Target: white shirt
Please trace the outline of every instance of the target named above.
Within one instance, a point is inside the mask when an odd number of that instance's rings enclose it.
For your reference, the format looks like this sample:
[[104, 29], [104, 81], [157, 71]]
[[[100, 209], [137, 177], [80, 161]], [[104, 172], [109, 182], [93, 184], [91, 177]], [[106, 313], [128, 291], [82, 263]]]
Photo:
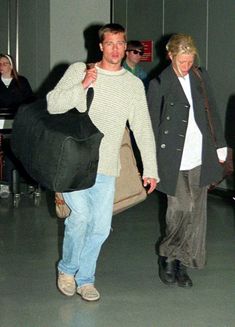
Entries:
[[[4, 119], [0, 119], [0, 130], [3, 129], [13, 128], [12, 127], [13, 120], [6, 120], [3, 118]], [[8, 88], [12, 80], [12, 78], [5, 78], [1, 76], [1, 79], [5, 86]]]
[[189, 112], [188, 124], [187, 128], [183, 152], [181, 162], [180, 170], [189, 170], [201, 165], [202, 161], [201, 156], [202, 158], [202, 135], [200, 130], [195, 120], [194, 115], [193, 101], [192, 100], [191, 89], [189, 75], [188, 73], [185, 77], [178, 77], [188, 101], [190, 105]]
[[1, 76], [1, 79], [3, 83], [4, 83], [7, 88], [8, 88], [12, 80], [12, 78], [5, 78]]

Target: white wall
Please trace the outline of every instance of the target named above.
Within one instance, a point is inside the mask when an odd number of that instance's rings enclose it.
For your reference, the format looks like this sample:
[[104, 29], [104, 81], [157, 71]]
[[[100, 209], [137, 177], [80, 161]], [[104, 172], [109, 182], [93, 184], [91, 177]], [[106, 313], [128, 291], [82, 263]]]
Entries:
[[71, 63], [75, 61], [85, 61], [87, 56], [86, 50], [84, 46], [84, 41], [83, 32], [85, 28], [92, 24], [104, 24], [110, 22], [110, 1], [108, 0], [50, 0], [50, 66], [52, 68], [62, 62], [66, 62]]

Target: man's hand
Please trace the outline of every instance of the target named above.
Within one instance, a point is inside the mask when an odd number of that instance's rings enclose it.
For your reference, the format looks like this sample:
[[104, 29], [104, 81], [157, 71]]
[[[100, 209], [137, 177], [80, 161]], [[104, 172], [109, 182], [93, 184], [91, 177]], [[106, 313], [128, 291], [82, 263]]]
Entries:
[[143, 183], [144, 187], [149, 187], [147, 193], [148, 194], [152, 193], [156, 188], [157, 186], [157, 182], [155, 178], [144, 177], [143, 179]]
[[87, 89], [92, 83], [93, 85], [97, 78], [97, 70], [95, 66], [94, 65], [90, 65], [86, 71], [85, 77], [84, 78], [82, 82], [84, 89]]

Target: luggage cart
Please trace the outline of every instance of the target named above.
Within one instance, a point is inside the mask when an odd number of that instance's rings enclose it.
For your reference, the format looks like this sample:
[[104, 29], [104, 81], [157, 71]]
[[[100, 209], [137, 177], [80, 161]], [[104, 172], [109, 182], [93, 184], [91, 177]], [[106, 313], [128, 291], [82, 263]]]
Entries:
[[10, 149], [10, 137], [12, 129], [12, 124], [16, 112], [17, 111], [11, 108], [0, 108], [0, 169], [0, 179], [1, 183], [4, 182], [4, 173], [5, 153], [3, 143], [7, 141], [3, 138], [7, 135], [8, 146], [10, 154], [12, 158], [14, 168], [12, 170], [11, 185], [9, 185], [12, 195], [13, 207], [18, 208], [19, 206], [22, 194], [21, 189], [22, 179], [28, 187], [27, 192], [23, 193], [32, 198], [36, 207], [40, 206], [41, 198], [41, 189], [40, 185], [31, 179], [24, 170], [21, 165], [14, 156]]

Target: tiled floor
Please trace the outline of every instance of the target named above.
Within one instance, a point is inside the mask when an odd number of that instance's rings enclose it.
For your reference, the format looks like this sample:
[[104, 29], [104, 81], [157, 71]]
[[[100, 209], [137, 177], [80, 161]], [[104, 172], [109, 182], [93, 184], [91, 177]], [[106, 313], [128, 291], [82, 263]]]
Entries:
[[0, 199], [0, 327], [139, 327], [235, 327], [235, 245], [234, 241], [235, 217], [235, 201], [225, 199], [219, 196], [210, 195], [208, 203], [208, 231], [207, 244], [208, 260], [206, 269], [189, 271], [194, 283], [193, 289], [182, 289], [178, 287], [167, 287], [160, 282], [157, 272], [157, 257], [155, 253], [155, 243], [160, 235], [159, 218], [159, 208], [162, 200], [156, 191], [143, 203], [113, 218], [113, 231], [104, 246], [98, 263], [96, 284], [103, 297], [96, 303], [85, 303], [78, 295], [68, 298], [59, 293], [55, 285], [56, 263], [60, 255], [63, 230], [63, 221], [56, 218], [51, 207], [53, 200], [46, 194], [42, 193], [42, 202], [39, 208], [34, 207], [33, 200], [26, 197], [22, 199], [18, 209], [13, 209], [9, 200]]

